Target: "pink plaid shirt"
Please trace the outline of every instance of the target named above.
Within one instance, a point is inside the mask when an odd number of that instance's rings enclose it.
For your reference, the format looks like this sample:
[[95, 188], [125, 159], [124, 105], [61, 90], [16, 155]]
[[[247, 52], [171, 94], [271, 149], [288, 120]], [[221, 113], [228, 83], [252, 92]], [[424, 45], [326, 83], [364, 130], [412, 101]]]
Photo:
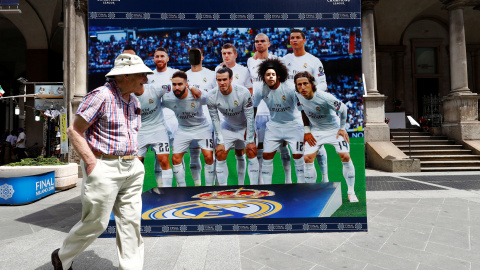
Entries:
[[113, 155], [136, 155], [138, 148], [137, 134], [141, 124], [141, 113], [139, 100], [132, 94], [130, 96], [130, 102], [128, 102], [121, 96], [121, 92], [115, 82], [110, 82], [94, 90], [86, 95], [80, 105], [76, 113], [92, 125], [86, 130], [85, 135], [86, 140], [91, 149], [104, 154]]

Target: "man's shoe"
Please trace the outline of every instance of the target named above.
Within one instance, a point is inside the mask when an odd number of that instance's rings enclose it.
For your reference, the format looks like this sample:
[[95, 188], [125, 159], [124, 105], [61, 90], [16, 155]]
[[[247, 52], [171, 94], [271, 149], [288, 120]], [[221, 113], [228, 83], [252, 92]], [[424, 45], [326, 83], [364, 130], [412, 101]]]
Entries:
[[[59, 248], [55, 250], [54, 250], [51, 255], [51, 261], [54, 268], [54, 270], [63, 270], [63, 268], [62, 263], [58, 255], [58, 253], [60, 249]], [[67, 270], [72, 270], [72, 267], [71, 267]]]

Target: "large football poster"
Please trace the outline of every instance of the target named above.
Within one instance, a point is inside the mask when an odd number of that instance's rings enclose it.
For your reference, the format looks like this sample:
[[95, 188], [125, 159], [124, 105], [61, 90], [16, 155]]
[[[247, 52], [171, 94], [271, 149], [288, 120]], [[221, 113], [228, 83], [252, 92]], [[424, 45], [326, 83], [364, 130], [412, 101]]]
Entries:
[[[160, 47], [166, 48], [169, 68], [186, 71], [191, 68], [191, 48], [198, 48], [203, 55], [202, 67], [213, 71], [225, 61], [222, 54], [222, 46], [229, 42], [236, 48], [236, 65], [247, 66], [248, 59], [257, 57], [258, 53], [255, 43], [257, 35], [263, 33], [269, 40], [268, 54], [281, 60], [290, 71], [294, 63], [286, 55], [295, 55], [296, 45], [291, 43], [292, 29], [299, 29], [304, 33], [303, 45], [306, 53], [320, 60], [323, 66], [312, 72], [314, 76], [325, 78], [328, 86], [326, 92], [332, 95], [346, 107], [346, 118], [333, 110], [330, 117], [335, 120], [348, 132], [349, 144], [325, 143], [326, 158], [320, 159], [318, 155], [313, 164], [318, 178], [312, 183], [302, 183], [297, 177], [299, 170], [293, 155], [286, 155], [278, 149], [273, 159], [272, 184], [253, 185], [248, 172], [248, 158], [244, 156], [244, 165], [239, 167], [238, 156], [233, 149], [229, 152], [226, 162], [228, 169], [227, 186], [219, 185], [217, 178], [212, 187], [205, 180], [206, 167], [204, 157], [200, 155], [200, 174], [191, 172], [190, 163], [190, 149], [186, 152], [182, 163], [185, 173], [186, 187], [179, 187], [174, 174], [171, 187], [163, 187], [154, 192], [161, 169], [155, 164], [156, 154], [150, 147], [144, 159], [146, 173], [143, 198], [142, 233], [148, 235], [223, 233], [362, 231], [366, 231], [365, 160], [363, 133], [363, 111], [361, 71], [361, 29], [360, 0], [320, 0], [263, 2], [259, 1], [202, 1], [162, 2], [151, 0], [89, 0], [89, 34], [88, 59], [89, 91], [105, 83], [105, 75], [113, 66], [115, 58], [127, 48], [132, 48], [152, 70], [158, 68], [155, 58], [155, 50]], [[103, 236], [115, 235], [115, 227], [113, 219]], [[274, 134], [291, 134], [295, 130], [279, 128]], [[250, 74], [250, 82], [263, 82], [256, 74]], [[351, 202], [349, 195], [353, 190], [359, 202]], [[339, 156], [338, 151], [349, 154], [351, 163], [346, 162], [345, 154]], [[299, 63], [307, 71], [311, 62]], [[213, 76], [212, 86], [206, 91], [212, 91], [217, 84]], [[171, 139], [181, 138], [172, 130]], [[171, 83], [165, 86], [171, 92]], [[323, 110], [322, 106], [317, 106], [317, 111]], [[212, 80], [205, 77], [204, 82]], [[198, 178], [196, 187], [194, 178]]]

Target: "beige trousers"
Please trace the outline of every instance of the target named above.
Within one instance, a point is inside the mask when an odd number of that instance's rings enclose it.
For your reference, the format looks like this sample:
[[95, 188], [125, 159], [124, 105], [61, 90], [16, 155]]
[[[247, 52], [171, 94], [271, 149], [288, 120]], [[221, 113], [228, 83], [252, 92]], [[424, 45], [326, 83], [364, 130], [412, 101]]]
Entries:
[[144, 249], [143, 240], [140, 233], [140, 227], [142, 204], [141, 195], [145, 172], [143, 164], [136, 158], [132, 160], [106, 159], [98, 158], [96, 166], [89, 176], [86, 176], [85, 166], [82, 160], [81, 165], [84, 177], [81, 190], [82, 212], [81, 220], [72, 228], [59, 251], [59, 257], [63, 265], [63, 269], [69, 269], [73, 260], [91, 244], [107, 227], [113, 209], [116, 225], [116, 239], [119, 262], [119, 269], [143, 269]]

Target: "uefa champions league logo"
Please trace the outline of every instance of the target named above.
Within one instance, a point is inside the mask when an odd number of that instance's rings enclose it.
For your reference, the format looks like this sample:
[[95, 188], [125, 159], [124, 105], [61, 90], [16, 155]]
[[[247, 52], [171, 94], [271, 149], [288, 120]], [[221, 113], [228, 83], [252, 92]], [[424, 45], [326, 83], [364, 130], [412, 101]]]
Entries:
[[13, 186], [9, 185], [5, 183], [5, 184], [0, 186], [0, 198], [5, 199], [3, 200], [7, 200], [11, 198], [12, 198], [13, 195], [15, 191], [14, 192]]

